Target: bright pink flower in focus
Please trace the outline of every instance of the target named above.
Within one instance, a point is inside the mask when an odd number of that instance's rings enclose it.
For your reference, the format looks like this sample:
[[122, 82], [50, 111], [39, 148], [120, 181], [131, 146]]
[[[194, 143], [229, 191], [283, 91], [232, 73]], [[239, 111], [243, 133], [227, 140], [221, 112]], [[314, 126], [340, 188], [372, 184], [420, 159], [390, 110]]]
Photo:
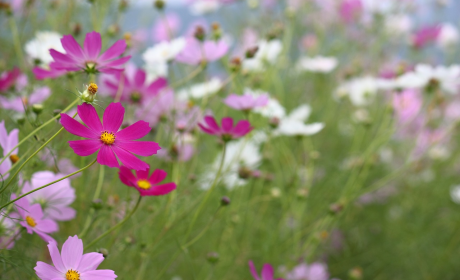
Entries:
[[201, 42], [195, 38], [191, 37], [187, 39], [186, 45], [182, 52], [177, 55], [176, 60], [183, 63], [191, 65], [198, 65], [202, 63], [212, 62], [217, 60], [221, 58], [228, 52], [229, 48], [228, 44], [222, 40], [218, 41], [209, 41]]
[[115, 98], [118, 93], [119, 89], [122, 89], [121, 97], [120, 101], [130, 101], [134, 103], [142, 103], [146, 97], [151, 97], [157, 95], [159, 91], [167, 86], [167, 80], [164, 78], [159, 78], [152, 82], [146, 82], [147, 75], [145, 71], [141, 68], [137, 68], [133, 65], [129, 63], [123, 73], [118, 73], [115, 75], [117, 79], [113, 80], [109, 79], [105, 80], [105, 84], [110, 95]]
[[66, 114], [61, 114], [61, 123], [67, 131], [75, 135], [89, 139], [83, 140], [69, 141], [69, 145], [73, 149], [75, 153], [81, 156], [88, 156], [98, 151], [97, 160], [99, 164], [111, 167], [119, 167], [118, 158], [122, 164], [131, 169], [138, 170], [145, 170], [149, 168], [148, 164], [142, 161], [133, 155], [150, 156], [157, 153], [160, 148], [157, 143], [150, 141], [132, 141], [141, 138], [147, 135], [151, 129], [146, 121], [139, 121], [119, 131], [119, 129], [123, 121], [125, 110], [120, 103], [111, 103], [105, 110], [103, 116], [103, 125], [101, 122], [94, 107], [91, 105], [84, 103], [78, 106], [78, 114], [86, 127]]
[[[261, 276], [260, 278], [255, 267], [252, 261], [249, 261], [249, 263], [250, 271], [255, 280], [274, 280], [274, 272], [273, 267], [269, 264], [264, 264], [261, 274]], [[284, 280], [281, 278], [279, 278], [275, 280]]]
[[[12, 214], [11, 217], [21, 219], [20, 225], [26, 228], [27, 233], [31, 234], [34, 232], [44, 240], [47, 242], [55, 242], [55, 240], [47, 234], [59, 231], [58, 230], [58, 225], [54, 220], [50, 219], [43, 219], [43, 212], [40, 204], [36, 204], [30, 205], [26, 198], [22, 198], [15, 202], [17, 212], [19, 216]], [[11, 197], [12, 200], [17, 197], [13, 194]]]
[[412, 39], [412, 43], [415, 48], [421, 48], [428, 44], [428, 43], [436, 41], [441, 31], [442, 27], [438, 25], [434, 26], [427, 26], [420, 29], [414, 34]]
[[51, 68], [57, 70], [76, 71], [83, 70], [89, 73], [96, 73], [100, 72], [107, 73], [117, 73], [123, 70], [122, 64], [126, 63], [131, 58], [129, 56], [118, 58], [126, 49], [126, 42], [123, 40], [119, 40], [113, 44], [110, 48], [100, 55], [102, 45], [100, 33], [94, 31], [86, 34], [83, 49], [73, 37], [72, 35], [64, 35], [61, 41], [63, 47], [66, 52], [65, 54], [59, 52], [53, 49], [50, 49], [50, 53], [55, 62], [50, 65]]
[[222, 127], [219, 127], [214, 117], [210, 116], [206, 116], [204, 119], [206, 125], [198, 124], [199, 126], [205, 133], [213, 135], [220, 136], [222, 140], [227, 141], [243, 137], [247, 134], [253, 129], [250, 124], [247, 120], [240, 120], [234, 127], [234, 122], [232, 118], [228, 117], [224, 117], [222, 120]]
[[343, 21], [347, 23], [351, 23], [352, 22], [359, 16], [363, 9], [363, 5], [361, 1], [362, 0], [343, 0], [340, 5], [339, 10], [340, 15]]
[[136, 188], [139, 192], [141, 196], [158, 196], [167, 194], [171, 192], [176, 189], [176, 184], [173, 182], [162, 184], [158, 184], [166, 178], [167, 174], [164, 170], [156, 169], [149, 177], [149, 169], [142, 171], [136, 171], [136, 175], [133, 175], [130, 169], [124, 166], [121, 166], [119, 172], [119, 178], [125, 185]]
[[264, 94], [263, 94], [259, 96], [255, 96], [245, 93], [247, 94], [242, 95], [242, 96], [234, 94], [229, 95], [224, 101], [224, 103], [230, 107], [235, 109], [238, 110], [248, 111], [258, 107], [262, 107], [267, 105], [269, 101], [269, 99], [268, 95]]
[[97, 268], [104, 259], [102, 254], [93, 252], [91, 253], [83, 254], [83, 241], [76, 236], [69, 237], [63, 245], [60, 253], [56, 243], [51, 241], [48, 245], [49, 252], [54, 266], [39, 261], [34, 269], [38, 277], [43, 280], [66, 280], [70, 279], [95, 280], [109, 280], [117, 278], [117, 276], [113, 270], [97, 270]]
[[7, 71], [3, 72], [0, 76], [0, 92], [4, 92], [9, 90], [15, 83], [18, 78], [21, 74], [21, 72], [19, 68], [16, 67], [11, 70], [12, 71]]

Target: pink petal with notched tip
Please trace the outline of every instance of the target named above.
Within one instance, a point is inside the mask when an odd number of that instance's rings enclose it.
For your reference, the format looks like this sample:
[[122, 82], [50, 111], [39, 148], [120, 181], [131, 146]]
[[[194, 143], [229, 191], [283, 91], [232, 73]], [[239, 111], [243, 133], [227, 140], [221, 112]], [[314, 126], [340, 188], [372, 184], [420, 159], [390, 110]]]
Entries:
[[50, 265], [43, 262], [38, 261], [37, 264], [34, 269], [36, 272], [37, 276], [41, 279], [66, 279], [63, 276], [64, 271], [60, 271], [53, 266]]
[[78, 114], [82, 121], [91, 129], [95, 131], [95, 133], [99, 133], [99, 137], [102, 130], [103, 132], [103, 127], [96, 110], [92, 105], [85, 103], [83, 103], [77, 107]]
[[252, 129], [249, 122], [245, 120], [240, 120], [233, 130], [233, 133], [238, 136], [243, 136], [251, 131]]
[[113, 168], [114, 167], [119, 167], [119, 164], [117, 159], [112, 148], [113, 146], [102, 145], [97, 157], [97, 161], [99, 164], [108, 166]]
[[72, 269], [76, 270], [78, 267], [82, 258], [83, 254], [83, 243], [81, 239], [79, 239], [76, 235], [72, 237], [71, 236], [65, 241], [62, 247], [61, 253], [61, 257], [66, 270]]
[[137, 122], [121, 130], [116, 133], [116, 140], [136, 140], [141, 138], [147, 135], [151, 130], [148, 123], [144, 121], [137, 121]]
[[55, 239], [53, 238], [49, 235], [41, 231], [37, 230], [33, 230], [36, 234], [46, 242], [52, 242], [56, 243]]
[[111, 132], [116, 133], [120, 127], [123, 121], [125, 110], [119, 101], [118, 103], [111, 103], [105, 110], [103, 116], [103, 128], [109, 132]]
[[60, 121], [64, 128], [69, 132], [74, 135], [86, 138], [98, 139], [100, 136], [100, 134], [98, 134], [93, 130], [92, 130], [87, 127], [86, 127], [79, 122], [72, 118], [66, 114], [61, 114], [61, 119]]
[[104, 259], [103, 255], [102, 254], [93, 252], [94, 253], [88, 253], [83, 255], [79, 264], [78, 269], [79, 272], [82, 273], [87, 271], [96, 270], [97, 268]]
[[101, 39], [101, 35], [97, 32], [93, 31], [88, 33], [87, 33], [85, 38], [84, 45], [84, 51], [86, 60], [96, 62], [96, 61], [101, 50], [102, 43]]
[[127, 45], [126, 44], [125, 40], [119, 40], [116, 42], [100, 56], [98, 60], [101, 61], [105, 61], [113, 59], [121, 55], [125, 50]]
[[119, 147], [137, 155], [144, 156], [150, 156], [157, 153], [157, 151], [161, 149], [159, 145], [157, 143], [150, 141], [117, 141], [116, 140], [115, 145]]
[[80, 140], [68, 141], [69, 145], [77, 155], [82, 156], [88, 156], [93, 154], [104, 146], [102, 142], [100, 140], [92, 139], [89, 139], [85, 140]]
[[206, 133], [213, 135], [217, 133], [219, 133], [206, 127], [201, 124], [198, 124], [199, 127]]
[[119, 177], [122, 182], [123, 183], [128, 186], [135, 186], [135, 182], [137, 181], [136, 177], [133, 175], [130, 169], [124, 166], [120, 166], [119, 173]]
[[149, 168], [148, 164], [142, 161], [132, 154], [125, 150], [121, 148], [116, 146], [112, 146], [113, 151], [122, 163], [124, 165], [128, 168], [130, 169], [139, 170], [145, 170]]

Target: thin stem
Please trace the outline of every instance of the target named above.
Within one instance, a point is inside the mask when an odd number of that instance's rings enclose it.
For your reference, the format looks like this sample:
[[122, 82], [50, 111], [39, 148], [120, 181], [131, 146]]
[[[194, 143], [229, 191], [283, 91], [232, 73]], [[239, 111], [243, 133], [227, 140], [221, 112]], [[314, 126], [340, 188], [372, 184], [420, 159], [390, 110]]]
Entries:
[[20, 63], [24, 68], [24, 63], [21, 44], [19, 37], [18, 29], [16, 24], [15, 19], [12, 15], [9, 20], [10, 22], [11, 30], [13, 37], [14, 44], [15, 50], [17, 57], [20, 62]]
[[140, 194], [137, 202], [132, 211], [120, 222], [114, 226], [98, 237], [87, 245], [86, 245], [84, 249], [86, 250], [93, 245], [110, 233], [121, 226], [122, 225], [135, 213], [141, 201], [142, 197]]
[[183, 246], [182, 245], [183, 249], [185, 249], [192, 245], [202, 237], [207, 231], [215, 220], [219, 211], [222, 207], [221, 205], [217, 210], [216, 212], [213, 216], [211, 220], [199, 234], [192, 240]]
[[224, 143], [223, 151], [222, 156], [218, 170], [215, 178], [212, 184], [205, 197], [201, 203], [198, 209], [193, 217], [192, 221], [187, 231], [186, 237], [185, 240], [187, 240], [200, 213], [210, 196], [213, 190], [214, 189], [219, 178], [222, 170], [226, 154], [226, 143]]
[[95, 163], [96, 163], [97, 159], [96, 159], [91, 162], [91, 163], [84, 167], [59, 179], [47, 184], [40, 187], [32, 190], [16, 198], [1, 206], [0, 209], [1, 210], [9, 205], [26, 196], [37, 191], [42, 189], [46, 187], [54, 184], [67, 178], [72, 176], [85, 170], [91, 166]]
[[[96, 190], [93, 197], [93, 202], [99, 198], [101, 192], [104, 176], [104, 166], [100, 164], [99, 175]], [[84, 225], [84, 227], [82, 231], [78, 236], [82, 239], [87, 233], [89, 228], [92, 223], [94, 214], [95, 213], [95, 209], [93, 206], [89, 211], [89, 215], [88, 215]]]
[[[0, 160], [0, 166], [4, 161], [5, 159], [9, 158], [9, 157], [15, 149], [22, 145], [27, 140], [34, 135], [43, 128], [51, 123], [60, 117], [59, 113], [58, 115], [57, 115], [40, 126], [33, 131], [24, 138], [6, 154], [4, 158]], [[80, 99], [81, 98], [78, 98], [67, 107], [61, 112], [64, 113], [71, 109]]]

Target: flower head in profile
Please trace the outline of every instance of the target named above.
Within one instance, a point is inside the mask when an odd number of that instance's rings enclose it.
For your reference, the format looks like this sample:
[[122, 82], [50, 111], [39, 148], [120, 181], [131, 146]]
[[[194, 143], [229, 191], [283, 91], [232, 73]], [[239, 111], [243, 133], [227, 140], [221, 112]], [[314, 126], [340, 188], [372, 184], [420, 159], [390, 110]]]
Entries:
[[125, 185], [136, 188], [139, 192], [141, 196], [155, 196], [164, 195], [169, 193], [176, 189], [176, 185], [174, 182], [159, 184], [166, 178], [167, 174], [164, 170], [158, 169], [154, 170], [152, 174], [149, 177], [150, 171], [149, 169], [142, 171], [136, 171], [136, 175], [133, 175], [130, 169], [124, 166], [121, 166], [119, 172], [119, 178]]
[[250, 124], [247, 120], [240, 120], [234, 127], [234, 122], [232, 118], [228, 117], [224, 117], [222, 120], [222, 126], [220, 127], [217, 123], [214, 117], [210, 116], [204, 117], [205, 124], [198, 124], [199, 126], [205, 133], [218, 136], [225, 142], [235, 139], [241, 138], [247, 134], [253, 129]]
[[269, 96], [266, 94], [255, 96], [251, 93], [245, 93], [244, 95], [240, 96], [241, 95], [232, 94], [227, 97], [224, 101], [225, 104], [234, 109], [239, 110], [245, 111], [249, 111], [256, 108], [263, 107], [267, 105], [269, 101]]
[[[274, 280], [274, 272], [273, 267], [269, 264], [264, 264], [260, 277], [259, 276], [257, 271], [252, 261], [249, 261], [250, 272], [255, 280]], [[284, 280], [281, 278], [279, 278], [275, 280]]]
[[[17, 218], [23, 220], [19, 224], [25, 228], [29, 234], [36, 233], [41, 238], [47, 242], [55, 242], [55, 240], [47, 234], [59, 231], [58, 230], [58, 226], [56, 222], [51, 219], [45, 218], [40, 204], [30, 204], [26, 198], [21, 198], [15, 202], [17, 212], [18, 216], [11, 214], [12, 218]], [[16, 197], [13, 193], [11, 199], [15, 199]]]
[[64, 35], [61, 40], [62, 46], [66, 53], [62, 53], [54, 49], [50, 49], [50, 54], [55, 61], [49, 66], [53, 69], [60, 70], [65, 70], [68, 72], [78, 71], [82, 70], [88, 73], [97, 73], [101, 72], [106, 73], [114, 73], [121, 72], [123, 69], [122, 65], [130, 59], [130, 56], [118, 58], [126, 50], [126, 42], [123, 40], [119, 40], [104, 52], [100, 55], [102, 44], [100, 33], [94, 31], [86, 34], [83, 49], [73, 37], [72, 35]]
[[133, 155], [150, 156], [157, 153], [160, 148], [157, 143], [150, 141], [133, 141], [147, 135], [151, 129], [146, 121], [139, 121], [121, 130], [119, 130], [123, 121], [125, 110], [120, 103], [111, 103], [105, 110], [103, 116], [103, 124], [100, 120], [95, 108], [91, 105], [84, 103], [78, 106], [78, 115], [86, 126], [83, 125], [66, 114], [61, 114], [61, 123], [67, 131], [75, 135], [90, 139], [69, 141], [69, 145], [73, 149], [75, 153], [81, 156], [88, 156], [93, 154], [98, 151], [97, 160], [99, 164], [111, 167], [119, 167], [118, 159], [128, 168], [136, 170], [147, 170], [150, 166]]
[[[18, 138], [19, 130], [17, 129], [12, 129], [9, 135], [5, 127], [5, 122], [1, 120], [0, 125], [0, 147], [2, 148], [4, 158], [18, 143]], [[11, 152], [9, 159], [5, 159], [0, 166], [0, 182], [8, 178], [8, 174], [4, 174], [11, 168], [11, 166], [19, 160], [18, 153], [18, 147]]]
[[54, 266], [39, 261], [34, 269], [38, 277], [43, 280], [82, 280], [86, 279], [91, 280], [100, 279], [109, 280], [117, 278], [117, 276], [113, 270], [97, 270], [97, 268], [104, 259], [102, 254], [93, 252], [91, 253], [83, 254], [83, 241], [76, 236], [69, 237], [63, 245], [60, 253], [56, 243], [57, 242], [49, 242], [48, 247], [52, 261]]

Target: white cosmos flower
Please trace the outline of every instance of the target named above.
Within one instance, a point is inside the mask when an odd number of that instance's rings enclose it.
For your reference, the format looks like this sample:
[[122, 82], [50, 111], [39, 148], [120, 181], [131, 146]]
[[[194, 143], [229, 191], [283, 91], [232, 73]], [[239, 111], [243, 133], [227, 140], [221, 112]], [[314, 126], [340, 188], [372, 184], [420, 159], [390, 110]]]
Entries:
[[222, 83], [220, 79], [216, 78], [212, 78], [210, 81], [198, 84], [196, 84], [186, 89], [182, 89], [177, 92], [177, 96], [179, 100], [184, 101], [186, 101], [192, 99], [198, 99], [206, 97], [214, 94], [218, 92], [222, 87]]
[[413, 28], [413, 22], [410, 16], [406, 14], [396, 14], [394, 15], [389, 15], [385, 17], [385, 22], [384, 24], [386, 32], [391, 35], [402, 36], [410, 34]]
[[25, 51], [32, 60], [36, 60], [40, 62], [40, 66], [44, 67], [48, 67], [49, 63], [54, 61], [49, 52], [50, 49], [54, 49], [59, 52], [65, 53], [60, 40], [62, 37], [62, 35], [58, 33], [49, 31], [38, 31], [34, 39], [26, 43], [25, 47]]
[[455, 185], [457, 186], [452, 186], [450, 192], [451, 197], [452, 201], [458, 204], [460, 204], [460, 185]]
[[243, 60], [242, 66], [244, 70], [249, 71], [259, 72], [264, 70], [264, 63], [274, 64], [276, 61], [282, 50], [282, 42], [279, 40], [272, 40], [268, 41], [264, 40], [263, 41], [259, 41], [258, 46], [258, 50], [253, 58]]
[[[258, 107], [253, 109], [253, 112], [257, 113], [265, 117], [270, 118], [276, 118], [280, 119], [285, 117], [286, 116], [286, 112], [284, 107], [280, 104], [278, 100], [271, 97], [270, 97], [267, 105], [263, 107]], [[268, 93], [258, 90], [245, 89], [245, 93], [247, 93], [251, 94], [255, 96], [258, 96], [262, 94], [266, 94]]]
[[292, 136], [307, 136], [315, 134], [319, 132], [324, 128], [324, 124], [322, 123], [305, 124], [305, 122], [311, 114], [311, 108], [308, 104], [304, 104], [295, 109], [286, 117], [281, 119], [278, 127], [274, 132], [275, 136], [281, 135]]
[[349, 96], [351, 102], [356, 106], [363, 106], [369, 104], [379, 89], [385, 88], [389, 87], [388, 82], [382, 79], [378, 79], [370, 76], [364, 76], [366, 77], [361, 77], [350, 80], [341, 85], [336, 89], [335, 93], [336, 97]]
[[186, 44], [186, 40], [181, 37], [175, 39], [171, 41], [164, 41], [157, 44], [149, 48], [143, 53], [142, 57], [145, 62], [145, 68], [151, 80], [157, 77], [166, 77], [168, 72], [168, 62], [172, 60], [182, 51]]
[[194, 15], [202, 15], [208, 13], [213, 12], [219, 9], [221, 5], [220, 4], [218, 0], [194, 0], [190, 5], [190, 12]]
[[305, 56], [305, 57], [300, 58], [297, 64], [297, 69], [301, 71], [317, 72], [324, 73], [328, 73], [332, 71], [336, 68], [338, 64], [338, 60], [334, 57], [322, 57], [324, 56], [309, 57]]
[[438, 37], [437, 36], [436, 42], [440, 47], [444, 48], [448, 48], [457, 45], [459, 41], [460, 37], [458, 29], [453, 25], [449, 23], [445, 23], [441, 25], [441, 30]]

